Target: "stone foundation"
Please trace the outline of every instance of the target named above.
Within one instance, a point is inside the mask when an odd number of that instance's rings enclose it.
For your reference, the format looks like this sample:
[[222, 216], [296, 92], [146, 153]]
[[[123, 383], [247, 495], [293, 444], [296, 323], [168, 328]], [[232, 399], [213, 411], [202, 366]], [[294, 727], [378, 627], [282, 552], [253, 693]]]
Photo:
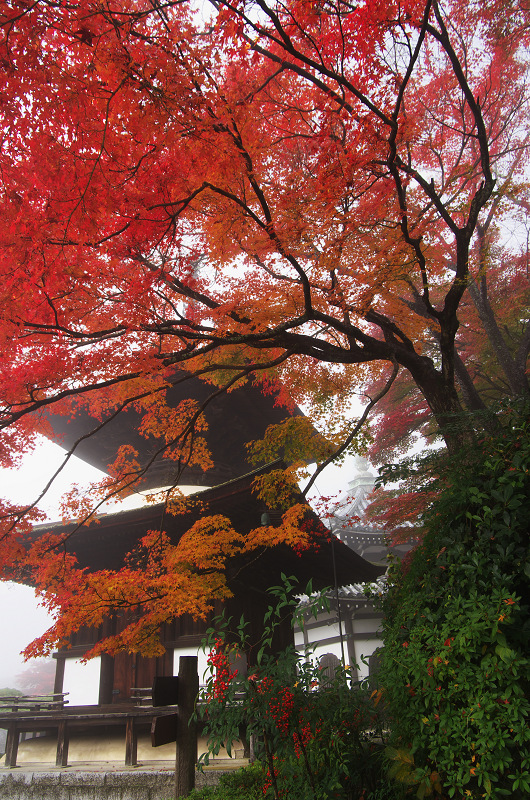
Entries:
[[[0, 800], [174, 800], [174, 768], [169, 765], [165, 769], [159, 766], [122, 768], [115, 765], [103, 764], [96, 766], [89, 765], [72, 768], [39, 769], [17, 768], [12, 770], [0, 769]], [[224, 769], [219, 765], [218, 769], [208, 769], [203, 773], [196, 773], [196, 788], [216, 784]], [[237, 762], [233, 761], [232, 769], [247, 762]]]

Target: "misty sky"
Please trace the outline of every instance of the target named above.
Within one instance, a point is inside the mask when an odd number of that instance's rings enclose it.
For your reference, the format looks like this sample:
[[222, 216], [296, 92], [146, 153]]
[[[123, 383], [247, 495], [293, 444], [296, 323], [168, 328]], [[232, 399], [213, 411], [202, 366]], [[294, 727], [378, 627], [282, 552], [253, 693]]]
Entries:
[[[0, 687], [16, 688], [16, 676], [27, 666], [20, 654], [21, 650], [50, 626], [51, 619], [45, 610], [37, 604], [34, 591], [28, 587], [0, 581], [0, 639], [2, 646], [0, 661]], [[44, 440], [38, 449], [24, 459], [19, 470], [0, 470], [0, 496], [15, 502], [29, 503], [35, 500], [53, 473], [61, 465], [65, 453], [56, 445]], [[101, 475], [98, 471], [76, 458], [48, 493], [40, 504], [51, 519], [57, 519], [61, 494], [75, 483], [85, 484]]]

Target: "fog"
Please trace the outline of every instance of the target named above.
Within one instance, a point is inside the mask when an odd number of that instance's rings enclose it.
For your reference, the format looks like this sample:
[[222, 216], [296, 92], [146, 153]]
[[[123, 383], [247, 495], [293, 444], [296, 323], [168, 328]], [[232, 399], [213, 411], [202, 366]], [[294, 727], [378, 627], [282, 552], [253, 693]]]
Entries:
[[[36, 661], [24, 662], [21, 652], [33, 639], [45, 632], [53, 621], [45, 609], [40, 606], [31, 588], [10, 582], [0, 582], [0, 641], [2, 645], [2, 655], [0, 659], [0, 688], [18, 688], [17, 676], [28, 666]], [[65, 453], [60, 447], [43, 439], [36, 450], [24, 458], [17, 470], [0, 470], [0, 495], [12, 502], [31, 503], [37, 499], [50, 478], [63, 462]], [[74, 457], [39, 504], [51, 521], [59, 519], [60, 496], [75, 484], [85, 485], [103, 474]]]

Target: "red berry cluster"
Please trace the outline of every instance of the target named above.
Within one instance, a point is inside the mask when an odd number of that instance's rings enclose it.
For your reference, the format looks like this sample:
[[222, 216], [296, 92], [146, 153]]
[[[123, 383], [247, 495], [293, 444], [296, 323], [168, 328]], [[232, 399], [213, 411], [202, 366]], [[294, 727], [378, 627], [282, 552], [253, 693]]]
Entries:
[[[273, 782], [271, 774], [271, 770], [272, 769], [268, 768], [266, 777], [263, 786], [263, 794], [266, 795], [268, 791], [272, 786]], [[272, 759], [273, 762], [272, 767], [274, 771], [274, 777], [277, 778], [278, 776], [276, 771], [274, 762], [277, 762], [277, 756], [273, 754]], [[280, 796], [285, 795], [285, 792], [281, 791], [279, 792]]]
[[272, 697], [269, 703], [269, 711], [275, 722], [276, 726], [282, 735], [286, 737], [289, 735], [289, 728], [292, 721], [292, 717], [294, 708], [294, 696], [291, 690], [287, 687], [283, 687], [279, 691], [276, 697]]
[[257, 695], [263, 696], [271, 692], [273, 688], [273, 680], [269, 677], [259, 678], [258, 672], [248, 677], [251, 682], [255, 692], [250, 695], [250, 704], [255, 706], [261, 700]]
[[306, 746], [310, 741], [318, 736], [320, 732], [320, 726], [317, 726], [313, 734], [309, 721], [303, 724], [301, 722], [299, 730], [293, 736], [293, 743], [296, 756], [299, 760], [302, 755], [302, 748]]
[[214, 677], [212, 690], [209, 699], [224, 701], [230, 683], [237, 674], [237, 670], [230, 671], [230, 662], [224, 646], [224, 642], [221, 638], [217, 638], [207, 660], [214, 670]]
[[256, 684], [256, 689], [258, 693], [262, 695], [265, 694], [273, 689], [273, 682], [272, 678], [266, 676], [260, 680]]

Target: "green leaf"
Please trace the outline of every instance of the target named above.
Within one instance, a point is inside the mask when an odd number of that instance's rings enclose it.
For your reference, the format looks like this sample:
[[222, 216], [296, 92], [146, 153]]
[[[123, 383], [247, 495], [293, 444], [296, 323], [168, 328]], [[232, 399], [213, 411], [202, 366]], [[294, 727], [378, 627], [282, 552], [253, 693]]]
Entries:
[[495, 652], [501, 659], [504, 663], [508, 663], [512, 660], [514, 656], [514, 652], [511, 648], [501, 645], [497, 645], [495, 648]]

